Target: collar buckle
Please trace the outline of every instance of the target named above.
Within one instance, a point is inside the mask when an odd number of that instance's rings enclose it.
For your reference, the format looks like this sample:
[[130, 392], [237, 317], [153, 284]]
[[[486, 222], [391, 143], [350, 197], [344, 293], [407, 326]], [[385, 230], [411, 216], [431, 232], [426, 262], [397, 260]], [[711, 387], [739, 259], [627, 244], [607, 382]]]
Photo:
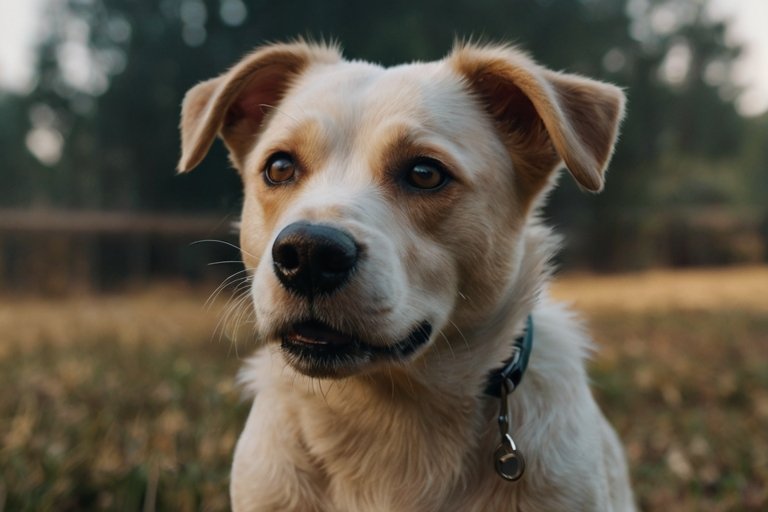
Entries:
[[506, 481], [517, 481], [523, 476], [525, 469], [525, 460], [521, 452], [518, 451], [515, 443], [509, 432], [508, 394], [514, 390], [514, 384], [508, 379], [504, 379], [501, 384], [500, 408], [498, 418], [499, 431], [501, 439], [499, 444], [494, 452], [494, 464], [497, 474]]
[[497, 420], [499, 428], [500, 442], [494, 452], [494, 464], [497, 474], [506, 481], [517, 481], [523, 476], [525, 469], [525, 460], [522, 454], [518, 449], [510, 433], [510, 422], [508, 402], [508, 395], [514, 391], [519, 385], [527, 367], [533, 340], [533, 324], [532, 315], [527, 315], [525, 332], [515, 340], [511, 356], [504, 362], [504, 366], [491, 372], [485, 389], [485, 394], [499, 399], [499, 411]]

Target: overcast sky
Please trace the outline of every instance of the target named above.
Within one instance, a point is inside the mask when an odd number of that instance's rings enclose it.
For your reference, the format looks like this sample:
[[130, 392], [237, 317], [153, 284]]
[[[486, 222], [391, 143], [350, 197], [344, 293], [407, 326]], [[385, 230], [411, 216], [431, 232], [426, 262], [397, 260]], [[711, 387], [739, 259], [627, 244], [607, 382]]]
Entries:
[[768, 110], [768, 0], [710, 0], [712, 14], [718, 17], [726, 17], [732, 20], [728, 36], [729, 41], [744, 44], [744, 52], [735, 70], [735, 81], [746, 88], [739, 100], [738, 106], [741, 112], [747, 115], [756, 115]]
[[[739, 110], [746, 115], [755, 115], [768, 110], [768, 0], [710, 0], [712, 12], [715, 16], [733, 18], [728, 36], [731, 41], [744, 44], [745, 51], [736, 68], [734, 77], [737, 83], [746, 89], [738, 101]], [[48, 1], [55, 2], [60, 0], [0, 0], [0, 87], [21, 92], [30, 86], [34, 65], [34, 45], [36, 34], [39, 34], [39, 13]]]

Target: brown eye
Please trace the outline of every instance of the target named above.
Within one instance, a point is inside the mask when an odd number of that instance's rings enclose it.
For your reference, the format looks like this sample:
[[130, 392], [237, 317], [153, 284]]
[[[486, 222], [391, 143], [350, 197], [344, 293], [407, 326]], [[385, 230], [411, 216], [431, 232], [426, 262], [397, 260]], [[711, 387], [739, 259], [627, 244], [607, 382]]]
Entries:
[[283, 184], [294, 179], [297, 171], [297, 166], [292, 157], [285, 153], [279, 153], [272, 156], [265, 167], [264, 176], [268, 184], [273, 185]]
[[411, 187], [422, 190], [435, 190], [441, 188], [448, 180], [448, 175], [437, 162], [426, 160], [413, 163], [405, 176], [405, 180]]

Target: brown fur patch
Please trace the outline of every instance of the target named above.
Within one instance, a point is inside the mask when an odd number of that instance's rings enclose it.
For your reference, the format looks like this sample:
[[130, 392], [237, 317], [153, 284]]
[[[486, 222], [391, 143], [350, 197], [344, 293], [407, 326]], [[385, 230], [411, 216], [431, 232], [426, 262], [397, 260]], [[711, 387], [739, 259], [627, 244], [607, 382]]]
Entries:
[[299, 43], [266, 46], [258, 49], [242, 60], [229, 71], [217, 78], [202, 83], [188, 91], [182, 107], [181, 131], [182, 135], [182, 153], [178, 166], [179, 172], [186, 172], [197, 166], [206, 154], [216, 135], [220, 133], [236, 164], [241, 163], [245, 153], [251, 146], [265, 115], [264, 105], [275, 106], [290, 86], [292, 80], [311, 64], [329, 64], [341, 60], [338, 51], [332, 47]]
[[[381, 138], [386, 141], [376, 150], [372, 152], [371, 164], [380, 185], [390, 198], [393, 204], [397, 205], [409, 221], [425, 235], [434, 234], [438, 231], [437, 227], [446, 219], [445, 214], [461, 195], [460, 189], [469, 184], [459, 165], [444, 151], [420, 139], [418, 132], [406, 126], [396, 126]], [[412, 164], [420, 158], [428, 158], [436, 160], [444, 166], [448, 181], [444, 186], [436, 190], [419, 190], [409, 187], [405, 180], [405, 176]]]
[[523, 202], [530, 202], [545, 185], [548, 177], [561, 159], [581, 186], [591, 191], [600, 191], [604, 182], [603, 174], [610, 158], [624, 104], [623, 93], [614, 86], [575, 76], [545, 70], [522, 53], [510, 47], [482, 47], [458, 47], [449, 58], [457, 72], [466, 79], [471, 90], [475, 91], [484, 103], [488, 112], [500, 126], [518, 170]]

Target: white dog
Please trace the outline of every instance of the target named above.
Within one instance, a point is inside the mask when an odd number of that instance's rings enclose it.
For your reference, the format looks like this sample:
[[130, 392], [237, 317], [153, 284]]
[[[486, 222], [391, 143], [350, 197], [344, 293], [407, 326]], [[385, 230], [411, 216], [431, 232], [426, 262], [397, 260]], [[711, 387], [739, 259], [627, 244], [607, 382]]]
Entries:
[[248, 384], [257, 394], [234, 458], [231, 493], [234, 510], [275, 511], [623, 511], [635, 509], [624, 457], [616, 436], [593, 400], [583, 365], [592, 345], [570, 313], [547, 297], [548, 260], [557, 246], [552, 234], [536, 220], [536, 212], [563, 163], [584, 190], [601, 191], [625, 104], [619, 88], [581, 77], [549, 71], [510, 46], [458, 45], [444, 60], [386, 68], [360, 61], [344, 61], [335, 47], [301, 42], [260, 47], [223, 75], [191, 88], [183, 104], [181, 173], [200, 163], [217, 135], [223, 139], [246, 188], [241, 227], [241, 251], [251, 277], [255, 327], [264, 345], [243, 371]]

